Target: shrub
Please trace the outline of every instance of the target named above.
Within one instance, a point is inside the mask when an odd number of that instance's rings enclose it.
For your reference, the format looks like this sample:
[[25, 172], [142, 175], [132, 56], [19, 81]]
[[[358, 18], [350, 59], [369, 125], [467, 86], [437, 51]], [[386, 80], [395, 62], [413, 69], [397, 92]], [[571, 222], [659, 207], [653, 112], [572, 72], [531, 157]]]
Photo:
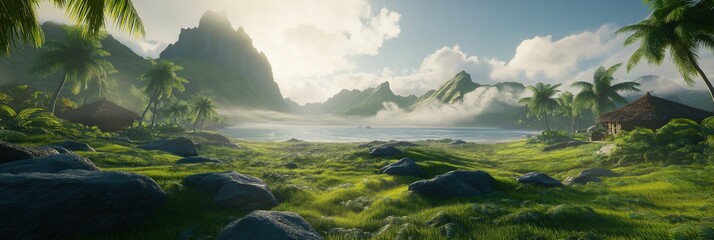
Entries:
[[544, 131], [540, 134], [534, 137], [528, 139], [529, 144], [530, 143], [544, 143], [549, 144], [566, 141], [572, 140], [572, 138], [568, 132], [566, 131], [550, 130], [548, 131]]

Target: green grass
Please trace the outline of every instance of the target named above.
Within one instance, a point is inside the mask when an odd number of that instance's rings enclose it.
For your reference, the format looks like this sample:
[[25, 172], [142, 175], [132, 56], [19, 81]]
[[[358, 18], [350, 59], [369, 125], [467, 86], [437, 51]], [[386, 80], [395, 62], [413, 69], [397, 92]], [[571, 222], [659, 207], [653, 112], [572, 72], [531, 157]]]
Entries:
[[[455, 239], [710, 239], [714, 220], [714, 165], [664, 165], [646, 163], [613, 169], [625, 176], [605, 179], [602, 183], [562, 188], [545, 188], [519, 185], [513, 178], [525, 172], [541, 171], [561, 180], [587, 167], [612, 167], [604, 164], [602, 158], [593, 154], [602, 144], [591, 144], [549, 152], [541, 152], [543, 145], [522, 142], [493, 144], [472, 144], [455, 148], [439, 142], [417, 142], [420, 147], [406, 147], [403, 155], [392, 159], [373, 159], [366, 155], [367, 148], [358, 148], [356, 143], [311, 143], [237, 142], [244, 147], [240, 149], [207, 146], [199, 148], [200, 154], [223, 160], [223, 164], [174, 165], [178, 157], [155, 151], [136, 149], [133, 144], [117, 144], [95, 139], [85, 141], [97, 149], [96, 153], [79, 152], [104, 170], [133, 172], [150, 176], [169, 194], [168, 202], [155, 215], [136, 227], [102, 235], [77, 236], [77, 239], [174, 239], [184, 233], [205, 237], [215, 236], [222, 227], [247, 213], [216, 207], [209, 197], [180, 185], [183, 176], [205, 172], [234, 171], [258, 177], [266, 181], [280, 202], [273, 210], [297, 212], [328, 239], [353, 239], [348, 235], [326, 232], [334, 228], [356, 228], [363, 232], [378, 233], [372, 239], [445, 239], [445, 223], [454, 223], [448, 226]], [[404, 156], [415, 159], [430, 177], [456, 169], [483, 170], [494, 176], [498, 182], [497, 192], [482, 197], [449, 199], [424, 198], [408, 193], [407, 185], [419, 179], [375, 174], [379, 168]], [[37, 137], [26, 140], [37, 146], [57, 139]], [[298, 163], [299, 168], [291, 170], [282, 166], [290, 162]]]

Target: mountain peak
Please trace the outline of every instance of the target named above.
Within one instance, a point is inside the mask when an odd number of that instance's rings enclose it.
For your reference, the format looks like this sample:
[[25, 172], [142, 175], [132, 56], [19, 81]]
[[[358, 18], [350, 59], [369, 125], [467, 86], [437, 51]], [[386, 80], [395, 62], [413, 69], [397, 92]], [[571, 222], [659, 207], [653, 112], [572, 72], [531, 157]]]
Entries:
[[220, 12], [213, 11], [209, 10], [207, 10], [203, 15], [200, 20], [199, 23], [199, 27], [206, 26], [217, 26], [233, 28], [228, 18], [227, 12], [225, 10]]

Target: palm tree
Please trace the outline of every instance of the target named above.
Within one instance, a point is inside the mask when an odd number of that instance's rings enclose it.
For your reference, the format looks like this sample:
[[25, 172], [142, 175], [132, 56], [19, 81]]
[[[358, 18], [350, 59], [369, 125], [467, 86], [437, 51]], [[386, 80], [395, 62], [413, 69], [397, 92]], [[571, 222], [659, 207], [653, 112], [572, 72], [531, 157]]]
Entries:
[[198, 130], [202, 131], [206, 119], [216, 114], [217, 114], [215, 110], [216, 106], [211, 98], [204, 96], [200, 96], [193, 99], [192, 106], [193, 110], [196, 114], [193, 127], [195, 132]]
[[92, 97], [104, 98], [109, 96], [109, 94], [118, 84], [111, 78], [109, 76], [118, 72], [111, 64], [104, 67], [103, 73], [99, 75], [89, 79], [85, 82], [83, 84], [79, 84], [73, 89], [72, 93], [76, 95], [83, 91], [83, 100], [82, 105], [86, 104]]
[[22, 84], [22, 85], [7, 86], [2, 93], [8, 96], [4, 104], [16, 109], [21, 109], [33, 107], [43, 107], [46, 105], [49, 98], [48, 94], [44, 92], [32, 89], [27, 85]]
[[139, 121], [140, 127], [143, 122], [144, 118], [152, 104], [154, 104], [154, 121], [157, 114], [158, 104], [159, 101], [162, 96], [171, 97], [174, 88], [180, 91], [184, 91], [185, 88], [183, 84], [189, 82], [184, 78], [180, 77], [175, 73], [184, 69], [170, 61], [161, 60], [163, 61], [158, 61], [151, 60], [152, 68], [138, 77], [139, 80], [145, 81], [149, 81], [144, 91], [151, 96], [150, 100], [142, 114]]
[[12, 98], [11, 96], [4, 93], [0, 93], [0, 104], [6, 104], [10, 102], [11, 100], [12, 102]]
[[187, 105], [184, 101], [178, 100], [176, 100], [172, 102], [165, 108], [165, 113], [171, 120], [174, 125], [178, 124], [178, 119], [187, 117], [190, 111], [190, 108], [188, 104]]
[[555, 95], [560, 91], [556, 89], [561, 85], [559, 84], [552, 85], [548, 84], [538, 83], [536, 85], [526, 87], [534, 94], [530, 97], [523, 98], [519, 100], [519, 103], [525, 103], [529, 111], [537, 115], [542, 116], [545, 122], [546, 130], [550, 130], [547, 119], [547, 115], [552, 112], [556, 110], [559, 106], [557, 101], [551, 97]]
[[617, 92], [640, 92], [637, 87], [641, 84], [634, 82], [623, 82], [612, 85], [613, 75], [622, 65], [621, 63], [612, 66], [607, 69], [601, 66], [595, 71], [593, 78], [593, 83], [583, 82], [576, 82], [571, 85], [575, 87], [582, 89], [575, 97], [574, 102], [584, 107], [586, 106], [590, 107], [596, 116], [609, 111], [615, 110], [617, 104], [627, 104], [627, 100]]
[[[561, 93], [557, 101], [560, 107], [560, 113], [565, 117], [571, 119], [571, 132], [575, 132], [576, 128], [576, 121], [578, 121], [581, 116], [582, 112], [581, 106], [574, 101], [574, 95], [570, 92], [566, 91], [566, 92]], [[579, 125], [578, 128], [579, 130]]]
[[[143, 36], [145, 33], [143, 25], [141, 20], [133, 6], [131, 0], [49, 0], [57, 6], [66, 9], [67, 15], [79, 25], [84, 26], [83, 35], [94, 38], [101, 35], [101, 29], [105, 26], [107, 19], [111, 19], [114, 26], [135, 36]], [[39, 5], [40, 0], [3, 0], [0, 4], [0, 55], [8, 54], [13, 46], [19, 43], [27, 43], [38, 47], [42, 46], [44, 39], [44, 35], [38, 21], [36, 12]]]
[[661, 64], [666, 56], [666, 52], [669, 51], [672, 61], [678, 69], [685, 82], [692, 86], [694, 77], [701, 76], [709, 91], [714, 101], [714, 87], [698, 64], [698, 50], [701, 45], [714, 51], [714, 5], [714, 1], [708, 0], [644, 0], [652, 12], [649, 18], [638, 23], [621, 28], [616, 33], [633, 33], [623, 42], [626, 46], [640, 40], [640, 46], [629, 59], [627, 67], [628, 71], [638, 64], [643, 57], [651, 64]]
[[87, 38], [82, 35], [82, 29], [78, 27], [65, 27], [66, 33], [66, 38], [65, 42], [49, 41], [44, 45], [45, 52], [41, 53], [36, 64], [36, 70], [40, 73], [49, 76], [61, 71], [63, 72], [62, 78], [52, 97], [50, 105], [51, 113], [55, 115], [55, 106], [63, 88], [68, 81], [73, 85], [72, 89], [78, 91], [82, 89], [82, 84], [87, 82], [89, 79], [106, 74], [106, 69], [112, 64], [103, 58], [110, 55], [107, 51], [103, 50], [100, 40], [106, 37], [106, 33], [102, 33], [96, 38]]
[[58, 119], [54, 117], [43, 109], [41, 108], [27, 108], [17, 112], [12, 108], [6, 105], [0, 105], [0, 126], [5, 129], [35, 133], [53, 134], [52, 131], [60, 128], [61, 124]]

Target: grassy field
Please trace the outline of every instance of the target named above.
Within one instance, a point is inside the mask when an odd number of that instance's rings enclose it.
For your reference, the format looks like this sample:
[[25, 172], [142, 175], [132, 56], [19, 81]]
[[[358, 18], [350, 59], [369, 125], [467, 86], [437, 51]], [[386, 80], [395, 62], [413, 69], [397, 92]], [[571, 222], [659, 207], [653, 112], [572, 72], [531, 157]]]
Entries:
[[[453, 147], [444, 142], [420, 140], [418, 147], [405, 147], [403, 155], [392, 159], [375, 159], [367, 155], [368, 148], [359, 148], [357, 143], [314, 143], [236, 142], [244, 148], [236, 149], [223, 147], [201, 146], [198, 151], [203, 155], [226, 161], [221, 164], [176, 165], [177, 156], [138, 149], [132, 144], [87, 140], [96, 149], [96, 153], [79, 153], [89, 158], [103, 170], [133, 172], [150, 176], [170, 194], [168, 202], [158, 213], [137, 227], [104, 235], [78, 236], [77, 239], [175, 239], [182, 235], [186, 239], [212, 239], [222, 227], [247, 213], [217, 208], [209, 197], [180, 185], [183, 177], [196, 173], [234, 171], [258, 177], [266, 181], [280, 202], [274, 209], [297, 212], [328, 239], [357, 239], [373, 234], [372, 239], [519, 239], [714, 239], [714, 165], [670, 165], [644, 164], [612, 168], [623, 177], [605, 178], [602, 183], [560, 188], [544, 188], [518, 184], [513, 178], [525, 172], [540, 171], [559, 179], [575, 175], [586, 167], [614, 167], [601, 165], [602, 158], [593, 154], [603, 145], [598, 143], [549, 152], [542, 152], [543, 144], [528, 144], [524, 141], [498, 144], [471, 144]], [[406, 186], [419, 179], [411, 177], [398, 177], [375, 174], [379, 168], [400, 158], [409, 157], [417, 161], [430, 177], [456, 169], [481, 170], [488, 172], [498, 180], [498, 191], [484, 197], [451, 199], [424, 198], [409, 193]], [[52, 140], [38, 138], [25, 140], [38, 145]], [[300, 166], [290, 171], [282, 165], [292, 162]]]

